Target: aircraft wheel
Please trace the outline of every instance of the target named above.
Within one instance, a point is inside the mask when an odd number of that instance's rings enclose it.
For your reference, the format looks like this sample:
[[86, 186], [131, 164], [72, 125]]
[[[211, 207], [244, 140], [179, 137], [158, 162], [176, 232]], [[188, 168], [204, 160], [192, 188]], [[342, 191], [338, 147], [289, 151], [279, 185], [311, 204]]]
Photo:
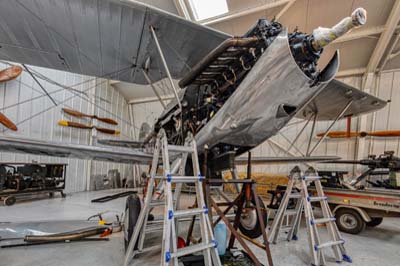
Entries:
[[365, 221], [362, 218], [358, 212], [352, 209], [342, 208], [336, 212], [336, 223], [338, 227], [339, 230], [343, 232], [353, 234], [357, 234], [361, 232], [365, 229], [366, 225]]
[[16, 200], [17, 199], [13, 196], [9, 196], [4, 199], [4, 203], [6, 206], [10, 206], [14, 204], [15, 204]]
[[[125, 215], [124, 218], [124, 236], [125, 250], [127, 250], [129, 243], [130, 240], [133, 234], [135, 226], [139, 217], [139, 216], [141, 209], [141, 203], [140, 198], [136, 195], [129, 195], [126, 201]], [[135, 251], [137, 248], [138, 241], [135, 245]]]
[[381, 224], [383, 220], [383, 217], [372, 217], [370, 222], [368, 222], [365, 224], [369, 227], [375, 227]]
[[[242, 216], [239, 224], [239, 228], [242, 233], [247, 236], [253, 239], [258, 237], [262, 235], [261, 227], [258, 218], [257, 212], [255, 208], [255, 201], [253, 198], [252, 202], [254, 206], [254, 208], [248, 208]], [[267, 226], [268, 219], [266, 209], [264, 204], [261, 198], [259, 197], [258, 196], [259, 199], [262, 216], [264, 223], [265, 226]]]

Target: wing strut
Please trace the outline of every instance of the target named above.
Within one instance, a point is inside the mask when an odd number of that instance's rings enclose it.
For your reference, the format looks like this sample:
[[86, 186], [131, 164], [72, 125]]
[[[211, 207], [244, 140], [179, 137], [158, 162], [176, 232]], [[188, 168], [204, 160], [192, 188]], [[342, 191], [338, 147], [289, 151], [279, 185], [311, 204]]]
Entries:
[[152, 89], [154, 93], [157, 97], [159, 101], [165, 110], [166, 106], [162, 99], [160, 94], [158, 92], [149, 76], [146, 70], [143, 69], [142, 71], [145, 78], [147, 80], [148, 84]]
[[[353, 100], [350, 100], [345, 106], [335, 119], [329, 126], [323, 135], [313, 147], [307, 155], [308, 156], [309, 156], [313, 153], [312, 152], [316, 150], [320, 144], [326, 137], [329, 133], [336, 122], [342, 117], [353, 102]], [[311, 143], [311, 139], [314, 133], [312, 131], [309, 144]]]
[[171, 75], [166, 61], [162, 50], [160, 45], [156, 34], [153, 26], [151, 26], [150, 29], [155, 42], [156, 46], [161, 58], [163, 64], [167, 75], [173, 89], [174, 95], [177, 101], [180, 111], [181, 112], [182, 112], [182, 108], [180, 100], [178, 94], [177, 90], [174, 83]]

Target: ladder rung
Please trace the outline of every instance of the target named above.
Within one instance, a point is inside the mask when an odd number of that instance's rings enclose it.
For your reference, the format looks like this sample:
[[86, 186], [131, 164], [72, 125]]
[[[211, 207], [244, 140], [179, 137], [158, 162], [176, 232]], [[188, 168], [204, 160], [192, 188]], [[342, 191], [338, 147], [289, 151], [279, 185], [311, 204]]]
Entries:
[[161, 225], [157, 226], [150, 226], [146, 227], [145, 232], [146, 233], [154, 232], [159, 231], [163, 231], [163, 226], [159, 226]]
[[165, 178], [168, 182], [177, 183], [181, 182], [184, 183], [193, 183], [198, 182], [203, 180], [205, 178], [202, 176], [183, 176], [167, 175], [167, 177]]
[[313, 225], [314, 224], [322, 224], [335, 221], [337, 219], [333, 217], [330, 218], [323, 218], [311, 220], [311, 224]]
[[[193, 245], [179, 249], [178, 250], [177, 252], [173, 253], [171, 253], [169, 257], [171, 258], [175, 258], [180, 257], [191, 254], [197, 252], [202, 251], [207, 249], [216, 247], [217, 243], [216, 241], [213, 242], [205, 244], [199, 244]], [[165, 256], [168, 257], [168, 255]]]
[[280, 228], [280, 232], [281, 231], [291, 230], [292, 228], [292, 226], [281, 226]]
[[165, 205], [165, 201], [163, 200], [161, 201], [154, 201], [150, 202], [149, 206], [150, 205], [152, 207], [158, 206], [162, 206]]
[[318, 176], [303, 176], [303, 180], [308, 181], [313, 181], [318, 180], [322, 177]]
[[299, 193], [293, 193], [289, 195], [289, 198], [300, 198], [303, 196]]
[[172, 145], [168, 145], [168, 151], [177, 152], [184, 152], [189, 153], [193, 152], [193, 148], [190, 146], [184, 146]]
[[307, 200], [309, 202], [314, 202], [323, 201], [328, 199], [328, 197], [324, 196], [317, 196], [315, 197], [308, 197]]
[[298, 214], [297, 213], [297, 211], [295, 210], [286, 210], [284, 214], [290, 216]]
[[195, 208], [197, 209], [180, 210], [175, 211], [174, 213], [174, 217], [177, 218], [185, 217], [189, 217], [203, 213], [208, 213], [208, 209], [206, 208]]
[[345, 241], [344, 240], [341, 240], [337, 241], [333, 241], [324, 243], [319, 245], [315, 245], [314, 248], [317, 251], [323, 248], [330, 247], [337, 245], [340, 245], [345, 243]]

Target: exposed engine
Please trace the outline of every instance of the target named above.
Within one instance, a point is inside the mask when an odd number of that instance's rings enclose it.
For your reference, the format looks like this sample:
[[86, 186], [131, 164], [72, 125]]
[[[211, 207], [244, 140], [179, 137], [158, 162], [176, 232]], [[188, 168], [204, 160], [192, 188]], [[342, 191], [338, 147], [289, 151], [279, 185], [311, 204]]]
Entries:
[[[180, 144], [183, 142], [189, 132], [194, 135], [201, 130], [204, 125], [214, 116], [236, 89], [252, 68], [263, 53], [282, 30], [282, 25], [277, 22], [262, 19], [242, 37], [235, 37], [224, 42], [210, 53], [207, 57], [194, 67], [192, 71], [179, 82], [180, 87], [184, 88], [181, 101], [182, 109], [182, 113], [178, 112], [177, 105], [171, 109], [158, 121], [157, 126], [165, 130], [171, 143]], [[297, 31], [289, 34], [290, 45], [293, 55], [297, 63], [306, 75], [317, 83], [319, 75], [317, 68], [317, 62], [323, 49], [317, 50], [314, 49], [312, 43], [313, 38], [309, 35]]]
[[[179, 85], [182, 89], [180, 93], [180, 105], [173, 101], [166, 109], [156, 124], [155, 133], [163, 127], [171, 144], [183, 144], [188, 134], [196, 135], [215, 115], [236, 90], [264, 53], [284, 29], [279, 22], [261, 19], [245, 34], [241, 37], [234, 37], [224, 41], [195, 66], [180, 80]], [[307, 34], [297, 31], [287, 34], [291, 53], [294, 60], [301, 70], [310, 80], [309, 84], [310, 88], [319, 84], [322, 76], [317, 67], [318, 60], [325, 46], [355, 27], [364, 24], [366, 20], [366, 11], [360, 7], [354, 11], [351, 17], [345, 18], [332, 28], [316, 28], [312, 34]], [[219, 157], [232, 151], [236, 156], [252, 148], [241, 145], [228, 144], [219, 142], [211, 148], [211, 153], [208, 160]], [[282, 105], [292, 110], [283, 110], [290, 116], [296, 110], [296, 106]]]

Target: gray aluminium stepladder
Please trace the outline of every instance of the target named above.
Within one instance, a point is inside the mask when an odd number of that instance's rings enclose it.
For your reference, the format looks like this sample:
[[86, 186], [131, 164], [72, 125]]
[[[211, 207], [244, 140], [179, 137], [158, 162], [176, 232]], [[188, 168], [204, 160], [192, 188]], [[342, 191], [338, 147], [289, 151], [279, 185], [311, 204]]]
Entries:
[[[300, 224], [301, 216], [304, 210], [306, 226], [309, 239], [309, 243], [312, 260], [311, 265], [317, 266], [326, 265], [326, 261], [323, 249], [331, 247], [335, 256], [336, 262], [346, 261], [347, 262], [352, 262], [351, 258], [347, 255], [344, 246], [344, 242], [336, 225], [334, 217], [328, 205], [327, 198], [323, 191], [319, 176], [313, 168], [309, 168], [303, 177], [301, 170], [296, 166], [291, 172], [289, 176], [289, 180], [287, 188], [278, 210], [275, 218], [271, 227], [269, 242], [276, 244], [279, 233], [283, 230], [289, 230], [287, 236], [287, 240], [297, 240], [297, 234]], [[321, 244], [318, 228], [318, 224], [325, 224], [327, 228], [330, 241]], [[315, 219], [311, 202], [319, 202], [322, 212], [323, 218]], [[310, 196], [308, 192], [307, 183], [314, 181], [316, 192], [316, 196]], [[287, 209], [290, 199], [297, 199], [296, 206], [292, 211]], [[288, 216], [293, 216], [289, 225], [283, 229], [282, 225], [284, 218]], [[300, 184], [300, 193], [296, 189], [296, 184]]]
[[[163, 205], [164, 207], [164, 218], [162, 222], [163, 237], [162, 248], [161, 261], [160, 265], [171, 265], [178, 266], [178, 258], [190, 254], [197, 252], [202, 252], [204, 257], [204, 263], [206, 266], [221, 265], [217, 251], [217, 243], [214, 238], [212, 230], [211, 224], [208, 218], [208, 210], [205, 205], [202, 183], [204, 179], [200, 174], [196, 142], [193, 140], [183, 146], [169, 145], [164, 133], [162, 131], [157, 137], [146, 195], [144, 203], [126, 252], [124, 265], [128, 266], [131, 259], [134, 255], [138, 253], [154, 247], [144, 249], [143, 246], [145, 237], [145, 233], [161, 229], [154, 226], [154, 221], [148, 221], [148, 216], [153, 207]], [[178, 249], [177, 248], [178, 223], [180, 218], [192, 217], [198, 215], [200, 223], [200, 229], [202, 242], [198, 244]], [[179, 207], [180, 191], [182, 183], [194, 183], [196, 190], [196, 197], [199, 208], [181, 210]], [[194, 176], [185, 176], [184, 171], [188, 155], [191, 155]], [[158, 176], [157, 171], [160, 155], [162, 155], [163, 175]], [[160, 185], [154, 194], [155, 179], [161, 179]], [[176, 183], [175, 193], [172, 192], [172, 183]], [[160, 194], [164, 194], [164, 199], [160, 200]], [[138, 243], [137, 247], [137, 251], [134, 251], [135, 243]], [[170, 158], [175, 159], [171, 165]]]

